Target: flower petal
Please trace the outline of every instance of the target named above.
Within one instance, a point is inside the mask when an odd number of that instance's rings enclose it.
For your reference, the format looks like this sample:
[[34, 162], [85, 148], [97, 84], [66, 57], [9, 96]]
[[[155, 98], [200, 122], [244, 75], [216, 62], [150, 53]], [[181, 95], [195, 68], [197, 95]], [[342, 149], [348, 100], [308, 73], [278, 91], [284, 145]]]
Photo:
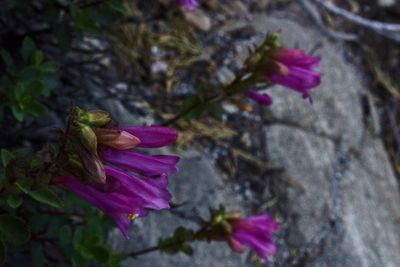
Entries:
[[147, 176], [154, 176], [166, 173], [166, 174], [179, 172], [176, 166], [176, 162], [179, 161], [179, 157], [175, 156], [151, 156], [145, 155], [128, 150], [121, 151], [112, 149], [104, 149], [101, 154], [101, 158], [121, 168], [127, 169], [138, 173]]
[[118, 127], [118, 129], [125, 131], [139, 138], [140, 142], [136, 147], [151, 148], [155, 148], [164, 146], [172, 143], [176, 141], [178, 134], [175, 130], [167, 127], [159, 126], [129, 126], [125, 127]]

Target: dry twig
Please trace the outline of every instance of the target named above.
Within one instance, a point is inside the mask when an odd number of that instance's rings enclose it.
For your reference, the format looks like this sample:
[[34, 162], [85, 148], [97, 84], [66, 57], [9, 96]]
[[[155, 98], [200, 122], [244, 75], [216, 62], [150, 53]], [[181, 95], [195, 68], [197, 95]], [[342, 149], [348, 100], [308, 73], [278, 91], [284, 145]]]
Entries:
[[392, 23], [387, 23], [379, 21], [367, 19], [339, 7], [335, 5], [329, 1], [321, 0], [311, 0], [321, 6], [330, 12], [347, 20], [364, 27], [372, 30], [379, 34], [383, 35], [400, 43], [400, 24]]

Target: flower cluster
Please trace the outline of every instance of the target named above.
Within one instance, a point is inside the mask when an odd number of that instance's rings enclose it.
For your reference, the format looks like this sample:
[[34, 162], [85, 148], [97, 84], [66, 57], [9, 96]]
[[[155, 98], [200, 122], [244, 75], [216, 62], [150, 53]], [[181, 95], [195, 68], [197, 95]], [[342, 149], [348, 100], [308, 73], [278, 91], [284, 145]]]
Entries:
[[178, 0], [178, 4], [181, 6], [183, 6], [187, 8], [192, 11], [198, 8], [199, 4], [198, 0]]
[[235, 220], [229, 222], [232, 228], [232, 233], [228, 239], [228, 243], [233, 250], [241, 254], [244, 250], [243, 245], [245, 245], [249, 247], [257, 253], [262, 259], [266, 260], [270, 256], [275, 255], [276, 251], [276, 246], [273, 239], [272, 234], [279, 230], [279, 225], [271, 215], [267, 214], [261, 214], [246, 218], [242, 218]]
[[[291, 48], [276, 48], [268, 56], [265, 70], [264, 71], [264, 76], [266, 80], [279, 84], [302, 94], [304, 98], [310, 98], [310, 91], [321, 83], [321, 78], [322, 74], [314, 70], [314, 68], [319, 66], [320, 58], [306, 54], [303, 50]], [[267, 94], [258, 92], [253, 89], [249, 89], [248, 96], [262, 105], [272, 105], [272, 98]]]
[[[112, 125], [103, 112], [87, 112], [76, 108], [70, 122], [71, 133], [78, 132], [80, 137], [78, 145], [74, 146], [75, 139], [67, 144], [73, 147], [72, 158], [79, 159], [74, 161], [81, 172], [74, 172], [73, 168], [66, 170], [67, 175], [58, 176], [54, 180], [98, 208], [115, 221], [124, 236], [128, 239], [127, 229], [133, 218], [146, 216], [149, 209], [156, 210], [168, 209], [171, 196], [167, 189], [168, 183], [168, 174], [178, 172], [177, 164], [180, 157], [172, 155], [146, 155], [133, 151], [132, 148], [156, 148], [165, 146], [177, 140], [177, 131], [166, 127], [156, 126], [143, 127], [133, 126], [123, 127]], [[73, 151], [78, 151], [76, 157]], [[78, 147], [84, 147], [83, 151]]]

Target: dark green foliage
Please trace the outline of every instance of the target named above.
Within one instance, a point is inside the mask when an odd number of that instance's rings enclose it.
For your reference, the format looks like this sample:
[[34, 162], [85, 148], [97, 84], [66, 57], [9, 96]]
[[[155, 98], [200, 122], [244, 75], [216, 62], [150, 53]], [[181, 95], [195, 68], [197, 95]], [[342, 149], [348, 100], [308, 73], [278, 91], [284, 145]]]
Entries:
[[180, 227], [175, 230], [175, 231], [172, 237], [166, 239], [160, 240], [159, 239], [159, 243], [160, 251], [170, 254], [175, 254], [179, 252], [182, 252], [188, 255], [192, 255], [193, 254], [193, 250], [191, 246], [189, 244], [194, 238], [194, 233], [192, 230], [183, 228], [184, 227]]
[[13, 243], [17, 244], [21, 244], [27, 242], [29, 239], [31, 234], [29, 228], [23, 219], [19, 217], [12, 215], [8, 215], [2, 214], [4, 215], [0, 215], [0, 235], [2, 240]]
[[6, 71], [4, 75], [0, 78], [0, 96], [3, 100], [0, 104], [1, 116], [5, 108], [9, 108], [16, 119], [21, 121], [28, 117], [38, 117], [47, 114], [47, 109], [39, 100], [40, 97], [49, 95], [50, 91], [55, 88], [57, 79], [58, 63], [44, 60], [44, 56], [42, 51], [37, 50], [32, 38], [26, 37], [23, 41], [20, 53], [22, 60], [19, 62], [13, 59], [8, 51], [3, 48], [0, 49], [1, 59], [1, 63]]

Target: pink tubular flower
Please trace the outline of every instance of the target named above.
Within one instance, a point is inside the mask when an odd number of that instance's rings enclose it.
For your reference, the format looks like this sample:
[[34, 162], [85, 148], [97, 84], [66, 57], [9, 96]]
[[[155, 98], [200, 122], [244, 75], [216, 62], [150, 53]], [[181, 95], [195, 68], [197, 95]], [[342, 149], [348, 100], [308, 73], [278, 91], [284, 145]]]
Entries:
[[185, 6], [187, 8], [192, 11], [196, 9], [197, 7], [198, 9], [199, 4], [198, 0], [178, 0], [178, 4], [181, 6]]
[[272, 52], [270, 58], [275, 64], [274, 70], [271, 74], [266, 74], [266, 78], [271, 81], [299, 92], [302, 93], [305, 98], [309, 97], [310, 90], [320, 84], [322, 74], [314, 70], [315, 67], [319, 66], [320, 58], [306, 54], [303, 50], [291, 48], [281, 48]]
[[[81, 177], [79, 172], [73, 172], [67, 168], [66, 172], [72, 174], [55, 177], [54, 181], [62, 185], [88, 202], [100, 209], [108, 216], [113, 219], [120, 229], [124, 236], [128, 239], [127, 230], [131, 221], [137, 217], [142, 217], [147, 215], [149, 209], [156, 210], [168, 209], [171, 196], [167, 189], [168, 183], [168, 174], [178, 172], [177, 164], [180, 158], [173, 155], [159, 155], [149, 156], [132, 151], [133, 147], [152, 148], [165, 146], [176, 141], [178, 135], [175, 130], [162, 126], [139, 127], [135, 126], [107, 128], [103, 125], [103, 128], [93, 128], [94, 136], [89, 137], [101, 146], [94, 147], [96, 153], [88, 159], [91, 168], [82, 169], [95, 178], [89, 180]], [[93, 171], [98, 164], [102, 170], [102, 177], [98, 178], [99, 174]]]
[[57, 177], [56, 180], [70, 190], [91, 204], [102, 210], [105, 214], [112, 218], [118, 226], [127, 240], [128, 238], [127, 230], [133, 218], [147, 216], [147, 209], [161, 210], [170, 208], [169, 203], [171, 196], [167, 190], [168, 180], [166, 175], [162, 175], [158, 178], [146, 179], [142, 179], [135, 176], [112, 167], [106, 166], [105, 170], [107, 177], [106, 184], [88, 185], [84, 184], [72, 177]]
[[143, 175], [148, 176], [156, 176], [165, 173], [165, 174], [174, 173], [178, 172], [176, 165], [180, 158], [176, 156], [164, 155], [159, 155], [151, 156], [145, 155], [129, 150], [121, 151], [110, 149], [105, 149], [101, 155], [102, 159], [118, 167], [136, 172]]
[[269, 256], [273, 256], [276, 252], [276, 246], [273, 239], [272, 234], [279, 230], [279, 224], [275, 221], [273, 217], [267, 214], [260, 214], [243, 219], [239, 219], [233, 220], [229, 222], [232, 227], [232, 233], [229, 238], [228, 242], [231, 248], [238, 253], [242, 253], [244, 250], [243, 245], [246, 245], [256, 252], [261, 258], [265, 259]]

